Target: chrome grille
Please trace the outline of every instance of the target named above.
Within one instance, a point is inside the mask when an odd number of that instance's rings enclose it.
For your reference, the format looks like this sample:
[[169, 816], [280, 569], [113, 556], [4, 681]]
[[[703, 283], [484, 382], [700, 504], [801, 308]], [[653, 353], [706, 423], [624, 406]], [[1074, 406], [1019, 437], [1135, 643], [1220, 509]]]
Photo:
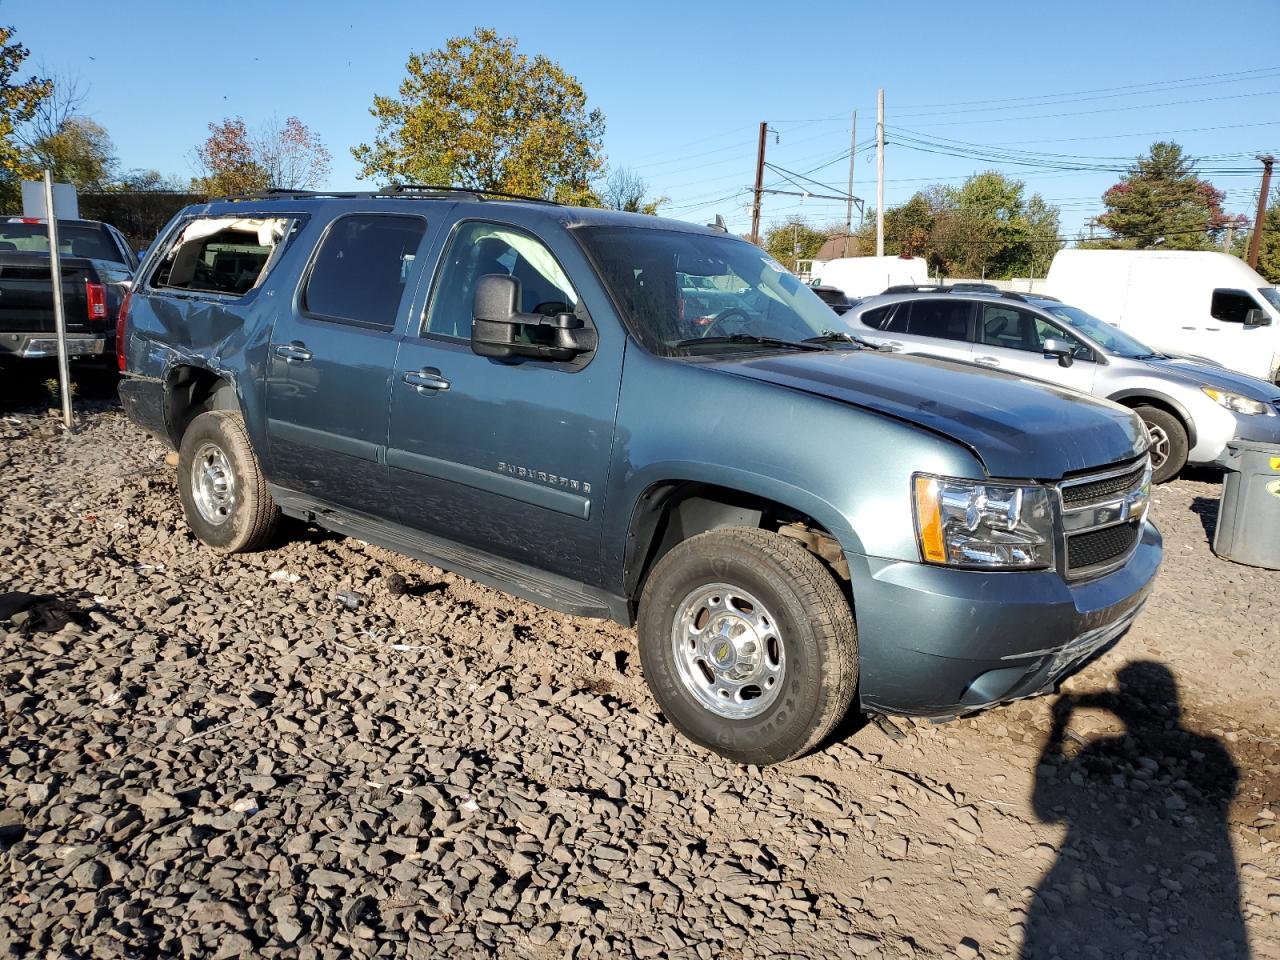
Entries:
[[1058, 485], [1062, 511], [1062, 553], [1067, 577], [1074, 579], [1100, 575], [1118, 567], [1128, 560], [1138, 545], [1148, 506], [1151, 474], [1149, 460], [1145, 458], [1136, 465], [1132, 463], [1098, 473], [1064, 481]]

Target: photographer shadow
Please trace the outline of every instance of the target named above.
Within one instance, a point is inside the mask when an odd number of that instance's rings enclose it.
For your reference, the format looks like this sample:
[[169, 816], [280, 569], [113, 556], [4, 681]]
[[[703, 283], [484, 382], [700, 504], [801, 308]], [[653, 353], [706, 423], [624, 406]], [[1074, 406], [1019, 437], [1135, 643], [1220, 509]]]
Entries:
[[[1067, 834], [1054, 865], [1044, 876], [1029, 907], [1021, 958], [1025, 960], [1052, 958], [1179, 958], [1245, 960], [1249, 955], [1227, 815], [1239, 774], [1221, 741], [1182, 728], [1176, 680], [1165, 665], [1148, 660], [1128, 664], [1117, 673], [1118, 691], [1059, 698], [1054, 707], [1054, 726], [1040, 759], [1032, 804], [1041, 821], [1067, 824]], [[1067, 730], [1073, 709], [1106, 709], [1126, 725], [1121, 735], [1085, 741]], [[1074, 751], [1066, 745], [1069, 738], [1081, 745]]]

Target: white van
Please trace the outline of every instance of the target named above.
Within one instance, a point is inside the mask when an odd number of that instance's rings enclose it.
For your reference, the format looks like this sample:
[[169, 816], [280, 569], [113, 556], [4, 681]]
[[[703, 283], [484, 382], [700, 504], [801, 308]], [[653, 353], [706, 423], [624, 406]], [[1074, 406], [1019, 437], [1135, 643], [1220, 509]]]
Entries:
[[930, 283], [927, 263], [923, 258], [902, 256], [865, 256], [840, 258], [824, 262], [815, 261], [812, 273], [813, 285], [833, 286], [841, 290], [851, 299], [855, 299], [880, 294], [893, 285], [921, 285]]
[[1056, 253], [1047, 276], [1047, 292], [1106, 321], [1164, 352], [1203, 358], [1269, 382], [1280, 382], [1280, 292], [1238, 258], [1223, 253], [1198, 251], [1066, 250]]

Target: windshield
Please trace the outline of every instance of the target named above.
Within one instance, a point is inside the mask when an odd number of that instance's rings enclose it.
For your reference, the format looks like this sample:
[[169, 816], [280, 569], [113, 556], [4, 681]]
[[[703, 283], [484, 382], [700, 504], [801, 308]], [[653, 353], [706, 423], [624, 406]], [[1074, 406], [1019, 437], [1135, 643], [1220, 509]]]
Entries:
[[[711, 352], [778, 349], [778, 341], [798, 342], [823, 335], [836, 326], [834, 313], [806, 286], [757, 246], [737, 238], [633, 227], [583, 227], [576, 230], [634, 333], [648, 350], [666, 356], [702, 355]], [[771, 343], [751, 343], [757, 338], [775, 341]]]
[[1280, 290], [1275, 287], [1259, 288], [1259, 292], [1270, 305], [1277, 309], [1280, 309]]
[[[58, 221], [58, 234], [59, 252], [64, 255], [124, 263], [123, 254], [102, 229]], [[44, 223], [0, 222], [0, 253], [6, 252], [49, 253], [47, 227]]]
[[1131, 358], [1149, 357], [1155, 355], [1156, 351], [1138, 340], [1084, 311], [1076, 307], [1049, 301], [1040, 301], [1039, 305], [1049, 313], [1083, 333], [1107, 351], [1122, 357]]

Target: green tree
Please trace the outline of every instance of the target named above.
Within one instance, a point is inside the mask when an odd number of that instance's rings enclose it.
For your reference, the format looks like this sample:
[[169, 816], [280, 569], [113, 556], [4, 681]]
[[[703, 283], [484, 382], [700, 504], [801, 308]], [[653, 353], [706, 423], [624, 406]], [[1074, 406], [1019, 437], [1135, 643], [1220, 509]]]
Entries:
[[16, 138], [17, 129], [33, 118], [39, 106], [52, 92], [50, 80], [34, 77], [19, 81], [17, 76], [28, 56], [28, 48], [14, 40], [14, 27], [0, 27], [0, 209], [15, 210], [20, 207], [21, 181], [36, 175], [29, 153]]
[[31, 143], [30, 155], [34, 166], [51, 171], [55, 181], [70, 183], [82, 191], [102, 190], [111, 181], [117, 164], [114, 147], [106, 130], [96, 122], [86, 117], [73, 115], [66, 118], [50, 133]]
[[812, 259], [830, 236], [843, 232], [843, 228], [837, 230], [815, 226], [799, 215], [793, 215], [782, 221], [773, 223], [765, 230], [763, 246], [767, 253], [789, 270], [795, 270], [797, 260]]
[[1089, 245], [1131, 249], [1209, 249], [1217, 244], [1228, 219], [1222, 208], [1224, 194], [1195, 174], [1195, 162], [1186, 155], [1180, 145], [1172, 142], [1157, 142], [1151, 146], [1149, 154], [1138, 158], [1117, 184], [1108, 189], [1102, 198], [1107, 210], [1098, 217], [1098, 223], [1110, 232], [1110, 237]]
[[213, 196], [233, 195], [265, 190], [270, 186], [270, 174], [266, 166], [256, 157], [251, 136], [243, 119], [239, 116], [208, 124], [210, 136], [196, 148], [195, 159], [198, 175], [192, 179], [191, 190]]
[[592, 183], [603, 167], [601, 148], [605, 121], [600, 109], [588, 109], [586, 96], [578, 80], [542, 54], [531, 57], [517, 52], [515, 39], [500, 37], [491, 29], [477, 28], [472, 36], [450, 38], [442, 49], [410, 55], [397, 97], [375, 96], [370, 112], [378, 121], [374, 143], [355, 146], [351, 153], [362, 166], [360, 176], [389, 182], [449, 185], [545, 197], [575, 203], [594, 202]]

